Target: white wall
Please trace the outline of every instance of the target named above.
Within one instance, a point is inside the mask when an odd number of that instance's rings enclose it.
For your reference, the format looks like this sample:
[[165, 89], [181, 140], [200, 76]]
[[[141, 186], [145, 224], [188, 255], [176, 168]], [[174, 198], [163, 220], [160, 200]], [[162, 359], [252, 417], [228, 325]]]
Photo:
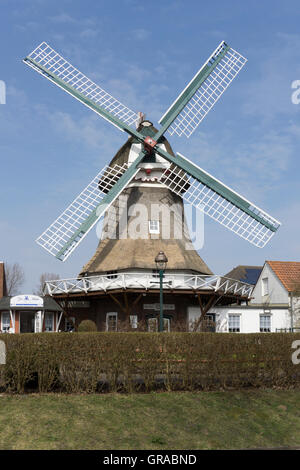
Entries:
[[[245, 305], [238, 308], [234, 307], [216, 307], [209, 310], [208, 314], [216, 314], [216, 332], [228, 332], [228, 316], [231, 314], [236, 315], [240, 315], [240, 333], [260, 333], [260, 314], [271, 314], [271, 332], [276, 332], [276, 329], [290, 328], [290, 314], [288, 308], [270, 308], [269, 311], [264, 311], [263, 307], [254, 308], [250, 308]], [[200, 307], [190, 306], [188, 308], [188, 322], [191, 324], [200, 317]]]
[[260, 307], [256, 308], [250, 308], [246, 306], [242, 306], [238, 308], [226, 307], [216, 307], [210, 310], [209, 313], [216, 313], [216, 323], [218, 332], [228, 332], [228, 316], [231, 314], [236, 315], [240, 315], [240, 333], [255, 333], [260, 332], [260, 314], [271, 314], [271, 332], [276, 332], [276, 329], [286, 328], [290, 328], [290, 314], [288, 308], [269, 308], [270, 312], [264, 311], [264, 309]]
[[[253, 291], [252, 296], [255, 298], [251, 302], [251, 304], [261, 304], [265, 303], [278, 304], [289, 304], [289, 296], [287, 291], [274, 273], [270, 266], [266, 263], [264, 266], [256, 285]], [[268, 278], [269, 290], [269, 295], [262, 296], [262, 279]]]

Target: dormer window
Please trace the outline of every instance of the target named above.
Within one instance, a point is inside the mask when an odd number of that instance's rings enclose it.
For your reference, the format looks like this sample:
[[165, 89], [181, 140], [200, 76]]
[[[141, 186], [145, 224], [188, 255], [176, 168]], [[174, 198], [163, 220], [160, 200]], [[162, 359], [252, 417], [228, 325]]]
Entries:
[[159, 234], [160, 232], [159, 221], [155, 220], [150, 220], [149, 223], [149, 233], [152, 234]]

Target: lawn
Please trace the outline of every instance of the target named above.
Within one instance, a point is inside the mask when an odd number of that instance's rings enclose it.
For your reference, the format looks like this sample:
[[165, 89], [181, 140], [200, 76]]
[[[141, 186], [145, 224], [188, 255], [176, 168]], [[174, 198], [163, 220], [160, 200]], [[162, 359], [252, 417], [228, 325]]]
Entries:
[[247, 391], [159, 393], [141, 394], [96, 394], [90, 395], [36, 394], [12, 396], [0, 394], [0, 449], [169, 449], [222, 449], [292, 447], [300, 447], [300, 391], [256, 390]]

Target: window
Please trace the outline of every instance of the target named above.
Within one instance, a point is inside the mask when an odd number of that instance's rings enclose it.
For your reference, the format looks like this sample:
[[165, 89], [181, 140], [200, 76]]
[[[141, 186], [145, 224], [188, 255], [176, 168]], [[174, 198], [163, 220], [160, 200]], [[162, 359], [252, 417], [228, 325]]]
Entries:
[[118, 277], [117, 272], [116, 270], [111, 270], [113, 271], [107, 271], [106, 274], [107, 279], [116, 279]]
[[240, 332], [240, 315], [229, 315], [228, 318], [228, 331], [231, 332]]
[[117, 312], [111, 312], [106, 314], [106, 331], [117, 331]]
[[45, 331], [48, 332], [52, 332], [54, 329], [54, 318], [53, 313], [47, 313], [46, 311], [45, 316]]
[[159, 221], [154, 220], [150, 220], [149, 223], [149, 233], [152, 234], [159, 234], [160, 232], [159, 225]]
[[137, 315], [130, 315], [130, 324], [131, 328], [137, 328], [138, 324], [138, 319]]
[[268, 295], [269, 293], [269, 291], [268, 278], [263, 278], [262, 281], [262, 296]]
[[[158, 330], [159, 323], [159, 319], [155, 317], [150, 317], [147, 322], [148, 326], [148, 331], [151, 332], [157, 332]], [[168, 318], [163, 318], [163, 331], [168, 332], [170, 331], [170, 319]]]
[[9, 312], [2, 312], [1, 319], [1, 330], [3, 333], [8, 332], [9, 332], [10, 326], [10, 316]]
[[269, 315], [260, 315], [260, 332], [271, 332], [271, 316]]
[[170, 319], [168, 318], [164, 318], [163, 321], [163, 328], [165, 332], [170, 332]]
[[151, 332], [157, 332], [158, 330], [158, 323], [157, 318], [153, 317], [151, 318], [149, 318], [147, 323], [148, 325], [148, 331]]
[[214, 332], [216, 331], [215, 314], [206, 314], [201, 326], [201, 331], [210, 332]]
[[75, 317], [69, 317], [65, 319], [65, 331], [68, 332], [74, 331], [75, 327]]
[[159, 270], [155, 269], [153, 269], [152, 272], [152, 277], [156, 279], [159, 279], [160, 277]]

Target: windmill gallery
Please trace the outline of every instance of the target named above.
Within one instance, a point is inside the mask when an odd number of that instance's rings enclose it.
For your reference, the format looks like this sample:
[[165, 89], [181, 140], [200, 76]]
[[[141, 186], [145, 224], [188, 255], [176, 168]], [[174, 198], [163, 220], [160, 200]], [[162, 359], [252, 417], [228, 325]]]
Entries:
[[223, 41], [215, 50], [159, 121], [159, 129], [141, 113], [133, 112], [89, 79], [47, 44], [43, 42], [23, 60], [26, 64], [119, 129], [128, 133], [129, 137], [107, 166], [102, 169], [65, 210], [37, 239], [37, 243], [59, 260], [65, 261], [102, 217], [104, 221], [99, 243], [94, 255], [73, 279], [46, 281], [45, 294], [52, 296], [61, 307], [68, 321], [76, 326], [84, 319], [94, 320], [98, 330], [116, 330], [125, 322], [134, 330], [144, 325], [147, 330], [156, 331], [159, 326], [159, 312], [163, 307], [163, 328], [168, 331], [177, 323], [203, 328], [205, 323], [215, 319], [207, 316], [209, 309], [217, 305], [228, 305], [249, 301], [252, 285], [213, 274], [197, 252], [187, 228], [184, 202], [194, 207], [245, 240], [258, 247], [265, 247], [281, 223], [180, 154], [174, 152], [164, 133], [190, 137], [246, 63], [246, 59]]

